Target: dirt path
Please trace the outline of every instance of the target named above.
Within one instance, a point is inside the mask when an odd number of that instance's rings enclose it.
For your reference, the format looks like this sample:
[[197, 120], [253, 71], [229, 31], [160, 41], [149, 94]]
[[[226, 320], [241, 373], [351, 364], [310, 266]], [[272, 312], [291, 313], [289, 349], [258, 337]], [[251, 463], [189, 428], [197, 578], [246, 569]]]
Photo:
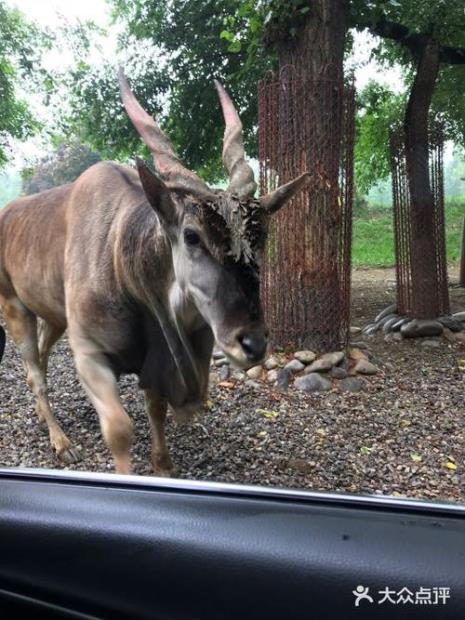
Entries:
[[[239, 383], [233, 389], [212, 385], [210, 396], [213, 407], [189, 426], [180, 426], [169, 420], [168, 437], [179, 477], [326, 490], [391, 494], [465, 501], [465, 463], [464, 348], [443, 341], [438, 349], [423, 348], [418, 342], [385, 343], [381, 335], [367, 341], [374, 361], [383, 372], [366, 382], [364, 390], [356, 394], [334, 391], [323, 394], [303, 395], [292, 391], [284, 395], [266, 386], [254, 391]], [[38, 426], [31, 395], [24, 382], [21, 361], [9, 340], [0, 375], [0, 465], [7, 466], [60, 467], [49, 447], [47, 434]], [[99, 471], [112, 471], [111, 458], [103, 443], [95, 414], [78, 383], [67, 344], [63, 340], [52, 355], [49, 380], [51, 400], [61, 424], [82, 453], [82, 459], [72, 469]], [[395, 298], [393, 270], [356, 270], [353, 280], [353, 324], [361, 326]], [[143, 401], [135, 377], [129, 376], [121, 382], [122, 397], [135, 422], [136, 437], [133, 453], [136, 474], [150, 474], [149, 431], [143, 408]], [[465, 309], [465, 292], [461, 289], [451, 288], [454, 309]], [[452, 283], [457, 274], [452, 269]]]

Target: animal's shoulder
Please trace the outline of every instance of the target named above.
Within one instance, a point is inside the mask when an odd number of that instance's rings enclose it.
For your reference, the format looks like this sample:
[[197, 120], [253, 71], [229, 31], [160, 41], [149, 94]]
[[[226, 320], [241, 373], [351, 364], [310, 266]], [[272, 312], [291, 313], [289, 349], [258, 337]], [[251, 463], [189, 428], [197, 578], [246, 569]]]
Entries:
[[102, 161], [95, 164], [82, 173], [77, 181], [78, 185], [86, 184], [87, 185], [98, 185], [102, 187], [119, 185], [123, 185], [137, 191], [142, 191], [141, 183], [137, 171], [129, 166], [111, 161]]

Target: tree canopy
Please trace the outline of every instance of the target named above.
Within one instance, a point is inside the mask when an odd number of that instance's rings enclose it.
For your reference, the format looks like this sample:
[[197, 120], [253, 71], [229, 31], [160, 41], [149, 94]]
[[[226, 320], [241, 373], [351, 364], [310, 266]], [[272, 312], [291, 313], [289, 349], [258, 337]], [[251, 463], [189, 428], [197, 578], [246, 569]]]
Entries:
[[[172, 0], [168, 2], [107, 0], [112, 7], [113, 19], [121, 27], [120, 47], [126, 55], [125, 67], [133, 89], [144, 107], [157, 116], [184, 161], [210, 181], [222, 175], [220, 159], [223, 124], [212, 80], [215, 76], [225, 83], [239, 109], [244, 124], [246, 148], [249, 155], [256, 156], [257, 82], [268, 69], [276, 67], [275, 41], [299, 36], [299, 27], [312, 9], [309, 0], [261, 0]], [[402, 67], [407, 85], [412, 83], [417, 52], [426, 36], [434, 36], [441, 48], [441, 70], [433, 101], [433, 112], [444, 120], [447, 136], [460, 145], [465, 145], [465, 71], [460, 50], [465, 44], [464, 12], [462, 0], [440, 0], [434, 3], [424, 0], [413, 3], [408, 0], [351, 0], [346, 3], [349, 26], [381, 36], [374, 53], [380, 62]], [[124, 159], [143, 152], [142, 144], [123, 111], [120, 103], [116, 75], [117, 66], [110, 64], [98, 69], [81, 57], [74, 70], [65, 78], [71, 93], [71, 114], [66, 120], [67, 132], [77, 134], [105, 157]], [[356, 152], [357, 186], [364, 191], [388, 174], [387, 132], [391, 123], [402, 116], [406, 98], [376, 84], [370, 84], [359, 96], [358, 133]], [[346, 44], [349, 51], [351, 40], [349, 36]]]
[[4, 166], [8, 159], [10, 145], [12, 139], [24, 140], [33, 134], [39, 127], [24, 98], [19, 92], [19, 85], [32, 77], [33, 71], [37, 71], [40, 48], [43, 43], [38, 30], [26, 21], [19, 11], [8, 7], [3, 0], [0, 0], [0, 167]]
[[100, 156], [85, 145], [80, 144], [78, 140], [75, 139], [70, 143], [63, 141], [59, 143], [55, 150], [45, 156], [32, 168], [23, 170], [22, 175], [23, 180], [22, 187], [24, 194], [33, 194], [60, 185], [74, 181], [82, 172], [92, 165], [100, 161]]
[[[166, 3], [138, 0], [129, 3], [118, 0], [109, 0], [113, 10], [113, 20], [124, 27], [119, 43], [127, 58], [124, 67], [134, 91], [143, 106], [156, 116], [170, 136], [180, 156], [186, 164], [210, 180], [217, 179], [223, 174], [220, 159], [224, 126], [218, 99], [213, 84], [213, 78], [221, 80], [233, 94], [244, 125], [246, 148], [251, 155], [256, 154], [256, 97], [257, 81], [270, 65], [270, 60], [264, 53], [251, 62], [246, 52], [230, 42], [225, 25], [231, 19], [240, 20], [242, 2], [235, 0], [173, 0]], [[123, 159], [141, 152], [141, 141], [121, 108], [116, 76], [117, 66], [109, 64], [104, 68], [97, 69], [81, 61], [78, 66], [66, 80], [71, 92], [72, 115], [68, 120], [69, 131], [77, 132], [103, 155]]]

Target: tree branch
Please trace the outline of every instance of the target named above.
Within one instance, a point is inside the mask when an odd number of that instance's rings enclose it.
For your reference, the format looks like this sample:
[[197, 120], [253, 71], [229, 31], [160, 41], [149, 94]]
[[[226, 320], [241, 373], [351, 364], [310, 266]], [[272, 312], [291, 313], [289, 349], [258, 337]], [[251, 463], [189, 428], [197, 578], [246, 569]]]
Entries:
[[[401, 24], [387, 20], [383, 17], [378, 21], [374, 23], [369, 21], [362, 23], [357, 23], [358, 28], [366, 28], [373, 34], [384, 38], [388, 38], [396, 41], [408, 49], [415, 58], [419, 58], [426, 45], [431, 38], [431, 33], [413, 33], [405, 26]], [[439, 45], [439, 58], [440, 62], [448, 64], [465, 64], [465, 48], [456, 48], [448, 46]]]

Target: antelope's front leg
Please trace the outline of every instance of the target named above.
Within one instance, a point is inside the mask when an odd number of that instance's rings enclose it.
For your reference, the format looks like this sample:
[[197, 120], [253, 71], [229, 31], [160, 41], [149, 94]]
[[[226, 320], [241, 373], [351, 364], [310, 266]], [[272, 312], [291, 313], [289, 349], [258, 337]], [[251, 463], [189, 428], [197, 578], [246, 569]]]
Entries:
[[114, 458], [116, 473], [125, 474], [131, 473], [130, 453], [133, 437], [133, 426], [131, 420], [124, 410], [120, 398], [116, 378], [104, 355], [92, 350], [92, 346], [86, 346], [82, 341], [77, 344], [70, 338], [75, 358], [76, 367], [84, 388], [98, 413], [101, 429], [106, 443]]
[[167, 402], [157, 397], [153, 390], [149, 389], [144, 390], [146, 410], [150, 422], [152, 433], [152, 462], [155, 475], [159, 476], [170, 477], [173, 472], [173, 465], [166, 445], [165, 428], [165, 423], [167, 411]]

